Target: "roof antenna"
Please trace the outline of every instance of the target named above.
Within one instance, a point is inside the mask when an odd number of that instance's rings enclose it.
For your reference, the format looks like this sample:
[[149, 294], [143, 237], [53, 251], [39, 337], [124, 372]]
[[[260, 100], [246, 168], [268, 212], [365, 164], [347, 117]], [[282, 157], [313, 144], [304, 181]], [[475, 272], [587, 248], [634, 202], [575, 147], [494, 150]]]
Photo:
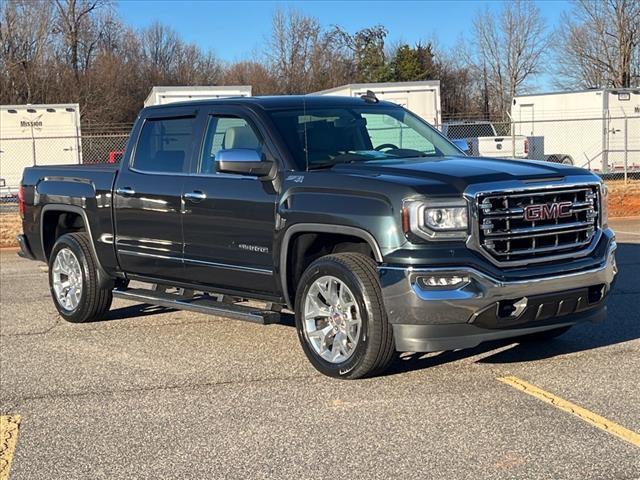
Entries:
[[378, 103], [379, 101], [375, 94], [372, 90], [367, 90], [365, 94], [360, 97], [362, 99], [366, 102], [369, 103]]

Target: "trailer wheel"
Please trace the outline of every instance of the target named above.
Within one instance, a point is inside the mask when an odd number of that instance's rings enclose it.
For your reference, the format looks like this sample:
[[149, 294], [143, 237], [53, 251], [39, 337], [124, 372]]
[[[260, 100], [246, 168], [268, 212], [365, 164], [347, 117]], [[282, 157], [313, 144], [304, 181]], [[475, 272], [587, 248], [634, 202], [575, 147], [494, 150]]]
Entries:
[[60, 315], [69, 322], [78, 323], [93, 321], [101, 319], [111, 306], [112, 298], [112, 290], [108, 288], [100, 288], [97, 273], [97, 264], [93, 256], [89, 238], [86, 233], [80, 232], [62, 235], [56, 242], [52, 250], [49, 260], [49, 278], [50, 290], [56, 307]]
[[329, 376], [344, 379], [355, 379], [380, 373], [385, 370], [395, 357], [392, 328], [387, 319], [374, 261], [365, 255], [354, 253], [341, 253], [324, 256], [313, 262], [303, 274], [295, 301], [296, 327], [302, 347], [308, 359], [319, 372]]
[[572, 165], [574, 164], [572, 159], [568, 156], [563, 156], [560, 162], [561, 163], [565, 165]]

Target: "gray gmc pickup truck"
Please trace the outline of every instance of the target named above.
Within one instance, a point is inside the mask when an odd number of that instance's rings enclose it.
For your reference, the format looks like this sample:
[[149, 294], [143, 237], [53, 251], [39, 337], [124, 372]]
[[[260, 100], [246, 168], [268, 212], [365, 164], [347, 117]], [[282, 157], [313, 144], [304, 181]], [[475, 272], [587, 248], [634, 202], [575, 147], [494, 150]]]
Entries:
[[239, 98], [179, 103], [142, 109], [134, 126], [120, 165], [45, 166], [26, 168], [19, 197], [24, 233], [18, 237], [23, 257], [48, 262], [51, 296], [61, 316], [72, 323], [99, 320], [109, 310], [113, 297], [264, 323], [278, 322], [286, 311], [295, 311], [295, 325], [303, 351], [316, 369], [329, 376], [352, 379], [383, 372], [398, 351], [426, 352], [470, 348], [484, 341], [507, 338], [550, 339], [579, 322], [603, 320], [606, 311], [605, 300], [616, 274], [615, 237], [607, 222], [606, 187], [587, 170], [557, 164], [469, 157], [435, 129], [405, 109], [369, 94], [359, 98], [298, 96]]

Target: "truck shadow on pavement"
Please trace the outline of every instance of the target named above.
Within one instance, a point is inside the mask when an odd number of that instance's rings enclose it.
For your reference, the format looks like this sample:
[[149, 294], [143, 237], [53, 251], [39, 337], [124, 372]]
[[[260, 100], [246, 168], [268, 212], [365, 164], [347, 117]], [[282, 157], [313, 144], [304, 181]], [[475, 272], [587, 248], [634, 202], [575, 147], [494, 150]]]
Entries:
[[[503, 340], [484, 343], [475, 348], [469, 349], [425, 354], [421, 353], [403, 354], [389, 369], [385, 374], [390, 375], [432, 367], [470, 358], [479, 355], [484, 356], [476, 361], [482, 363], [502, 364], [535, 361], [566, 354], [599, 348], [634, 340], [640, 338], [640, 273], [640, 244], [619, 243], [617, 255], [618, 264], [620, 271], [615, 285], [607, 300], [608, 316], [604, 322], [579, 324], [575, 326], [565, 334], [555, 339], [542, 342], [531, 342], [521, 343], [516, 339]], [[502, 348], [512, 344], [512, 348]]]
[[108, 312], [101, 321], [127, 320], [138, 317], [142, 317], [178, 311], [174, 309], [150, 304], [137, 304], [129, 306], [113, 309]]

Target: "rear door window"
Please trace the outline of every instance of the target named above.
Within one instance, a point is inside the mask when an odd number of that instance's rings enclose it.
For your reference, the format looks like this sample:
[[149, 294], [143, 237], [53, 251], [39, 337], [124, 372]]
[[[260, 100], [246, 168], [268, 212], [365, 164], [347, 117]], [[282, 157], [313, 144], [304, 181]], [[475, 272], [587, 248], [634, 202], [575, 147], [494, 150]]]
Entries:
[[142, 128], [136, 149], [134, 160], [132, 166], [137, 170], [156, 173], [183, 173], [188, 162], [188, 155], [192, 144], [195, 125], [195, 118], [189, 117], [181, 118], [146, 119]]

